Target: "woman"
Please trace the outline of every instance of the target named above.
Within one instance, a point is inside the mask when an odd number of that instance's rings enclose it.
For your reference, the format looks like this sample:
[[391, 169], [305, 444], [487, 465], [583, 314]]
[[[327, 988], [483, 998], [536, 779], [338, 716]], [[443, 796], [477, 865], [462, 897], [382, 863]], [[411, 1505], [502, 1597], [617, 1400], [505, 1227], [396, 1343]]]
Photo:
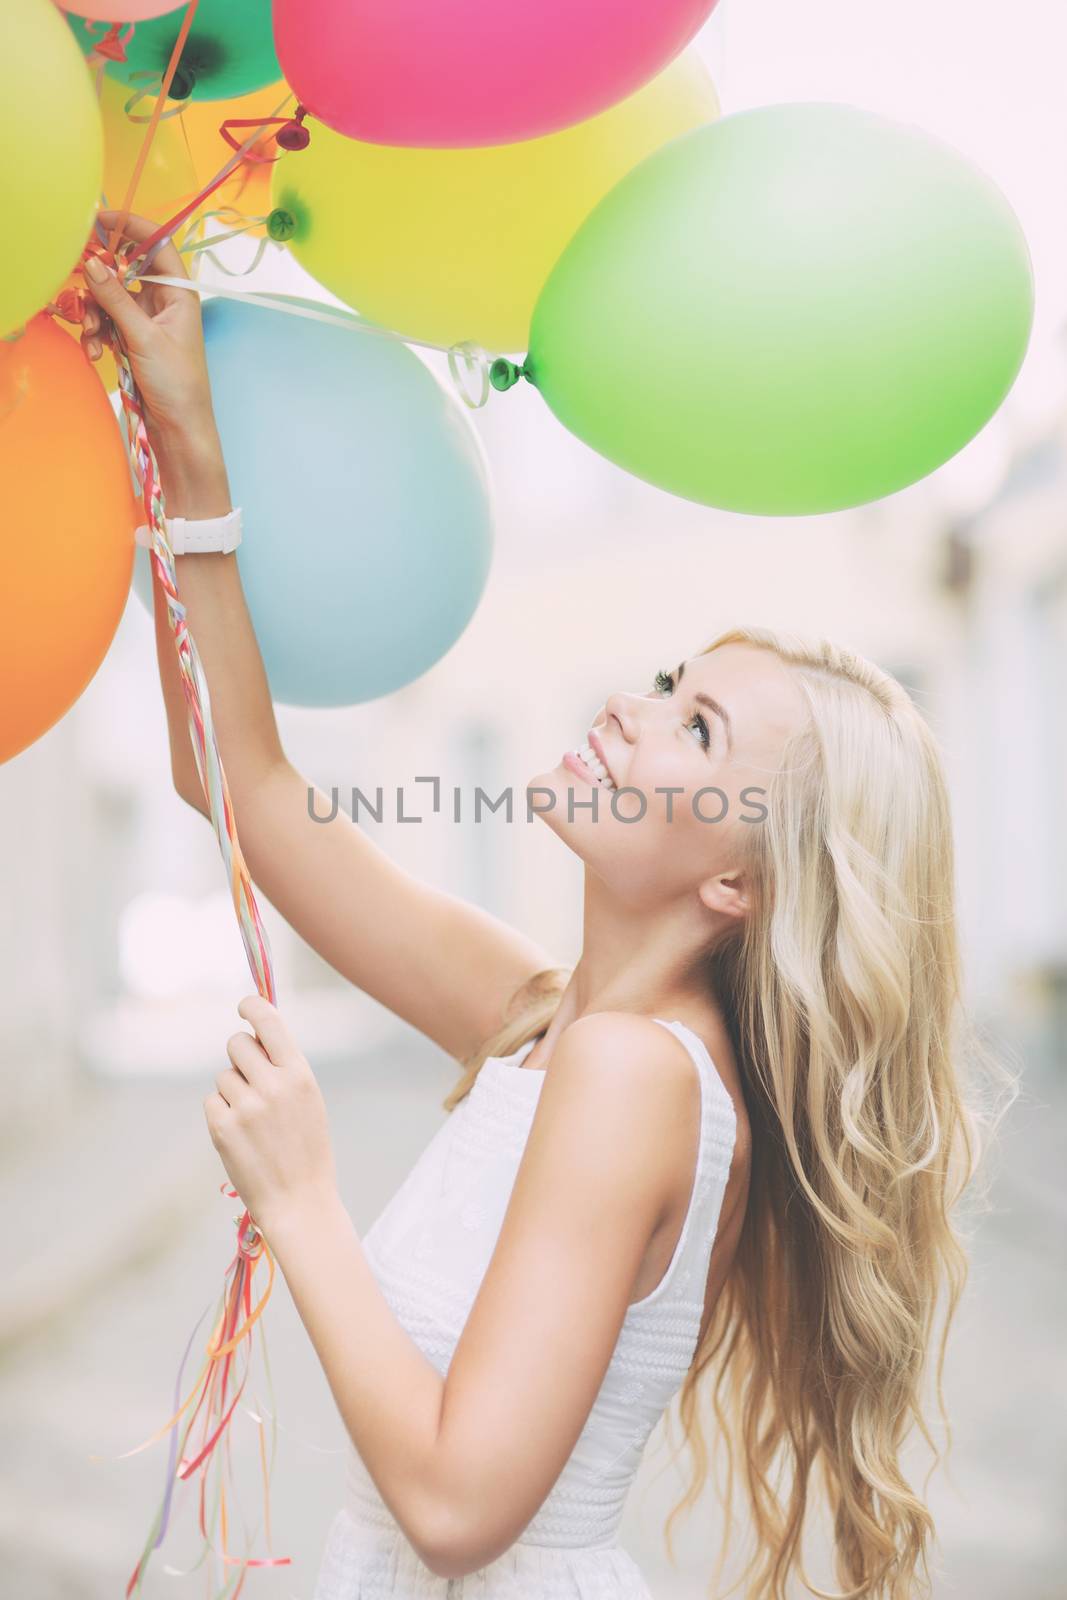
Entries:
[[[639, 1569], [617, 1543], [617, 1525], [647, 1437], [675, 1394], [696, 1464], [689, 1505], [708, 1474], [697, 1403], [710, 1394], [720, 1443], [745, 1482], [756, 1539], [747, 1594], [779, 1600], [801, 1559], [816, 1482], [832, 1508], [836, 1577], [848, 1595], [910, 1600], [927, 1581], [932, 1516], [901, 1470], [901, 1443], [922, 1412], [936, 1302], [949, 1296], [937, 1370], [967, 1264], [949, 1213], [977, 1167], [979, 1117], [964, 1095], [950, 821], [941, 764], [927, 725], [896, 681], [853, 653], [744, 628], [728, 633], [635, 693], [615, 692], [557, 765], [533, 779], [543, 820], [585, 863], [583, 952], [572, 972], [488, 913], [411, 879], [341, 814], [326, 827], [312, 818], [306, 782], [285, 758], [233, 555], [178, 556], [178, 584], [210, 687], [217, 733], [249, 871], [272, 905], [341, 973], [432, 1039], [464, 1069], [445, 1105], [452, 1113], [362, 1242], [339, 1201], [321, 1094], [282, 1017], [257, 995], [238, 1008], [256, 1032], [235, 1034], [205, 1112], [216, 1148], [285, 1274], [352, 1439], [347, 1503], [333, 1523], [315, 1595], [321, 1600], [376, 1596], [648, 1597]], [[82, 342], [95, 360], [112, 318], [123, 334], [143, 398], [170, 514], [205, 520], [230, 511], [229, 485], [212, 414], [197, 295], [145, 285], [137, 302], [113, 276], [97, 283]], [[156, 585], [157, 646], [177, 792], [206, 816], [166, 612]], [[183, 276], [179, 255], [167, 245], [152, 270]], [[126, 235], [145, 240], [153, 224], [132, 218]]]

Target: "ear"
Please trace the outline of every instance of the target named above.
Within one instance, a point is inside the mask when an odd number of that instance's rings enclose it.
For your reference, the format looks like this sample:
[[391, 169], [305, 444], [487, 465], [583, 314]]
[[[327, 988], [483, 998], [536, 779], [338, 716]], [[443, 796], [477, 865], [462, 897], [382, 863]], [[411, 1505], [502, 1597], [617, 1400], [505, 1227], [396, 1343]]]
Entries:
[[746, 916], [750, 907], [750, 902], [747, 876], [742, 871], [734, 871], [708, 878], [700, 885], [699, 892], [703, 904], [710, 910], [721, 916], [739, 920]]

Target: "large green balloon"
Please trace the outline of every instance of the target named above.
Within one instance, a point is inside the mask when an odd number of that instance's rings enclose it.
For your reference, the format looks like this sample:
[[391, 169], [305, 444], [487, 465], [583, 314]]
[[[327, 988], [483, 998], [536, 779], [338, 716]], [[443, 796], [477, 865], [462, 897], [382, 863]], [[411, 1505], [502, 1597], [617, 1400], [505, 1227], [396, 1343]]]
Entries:
[[[236, 97], [273, 83], [282, 77], [273, 42], [271, 0], [200, 0], [172, 84], [172, 97], [199, 100], [218, 100]], [[145, 80], [136, 78], [137, 73], [165, 71], [188, 7], [179, 4], [179, 8], [159, 17], [137, 23], [125, 46], [126, 62], [109, 62], [106, 74], [130, 85], [131, 90], [145, 87]], [[95, 40], [107, 31], [104, 23], [87, 30], [83, 18], [71, 16], [68, 20], [86, 54], [92, 50]]]
[[817, 513], [850, 507], [888, 494], [924, 476], [959, 450], [995, 412], [1019, 370], [1029, 335], [1034, 299], [1028, 253], [1018, 220], [997, 188], [957, 153], [918, 131], [840, 104], [791, 104], [738, 113], [676, 139], [624, 176], [589, 215], [556, 263], [535, 305], [526, 371], [561, 421], [593, 448], [644, 479], [685, 497], [727, 509], [763, 514]]

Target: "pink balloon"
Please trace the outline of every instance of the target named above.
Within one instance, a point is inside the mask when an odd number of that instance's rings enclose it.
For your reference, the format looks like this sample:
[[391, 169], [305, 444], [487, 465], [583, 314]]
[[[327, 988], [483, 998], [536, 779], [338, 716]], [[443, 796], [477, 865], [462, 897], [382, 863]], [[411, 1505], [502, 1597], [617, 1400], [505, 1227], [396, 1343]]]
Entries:
[[681, 52], [711, 12], [717, 0], [447, 0], [273, 0], [275, 44], [283, 75], [300, 101], [315, 117], [342, 134], [364, 141], [400, 146], [467, 147], [510, 143], [541, 136], [589, 118], [631, 94]]
[[90, 20], [109, 22], [134, 22], [152, 19], [181, 7], [184, 0], [56, 0], [61, 10]]

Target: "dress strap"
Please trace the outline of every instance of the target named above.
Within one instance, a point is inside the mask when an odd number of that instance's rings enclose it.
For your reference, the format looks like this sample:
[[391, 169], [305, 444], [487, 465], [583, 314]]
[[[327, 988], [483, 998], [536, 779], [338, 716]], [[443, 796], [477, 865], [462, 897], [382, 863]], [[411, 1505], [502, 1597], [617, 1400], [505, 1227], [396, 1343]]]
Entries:
[[631, 1303], [628, 1314], [652, 1314], [652, 1309], [669, 1295], [679, 1295], [702, 1303], [703, 1279], [731, 1162], [736, 1128], [736, 1117], [732, 1101], [702, 1041], [684, 1023], [653, 1018], [675, 1035], [688, 1051], [697, 1070], [700, 1086], [700, 1137], [689, 1202], [672, 1259], [656, 1287], [642, 1299]]
[[[688, 1049], [700, 1076], [702, 1089], [702, 1127], [709, 1121], [721, 1120], [721, 1113], [725, 1112], [729, 1120], [735, 1120], [736, 1114], [732, 1098], [727, 1090], [708, 1050], [702, 1039], [687, 1025], [676, 1019], [669, 1021], [658, 1017], [653, 1019], [674, 1033]], [[710, 1109], [713, 1113], [710, 1119], [707, 1114]]]

